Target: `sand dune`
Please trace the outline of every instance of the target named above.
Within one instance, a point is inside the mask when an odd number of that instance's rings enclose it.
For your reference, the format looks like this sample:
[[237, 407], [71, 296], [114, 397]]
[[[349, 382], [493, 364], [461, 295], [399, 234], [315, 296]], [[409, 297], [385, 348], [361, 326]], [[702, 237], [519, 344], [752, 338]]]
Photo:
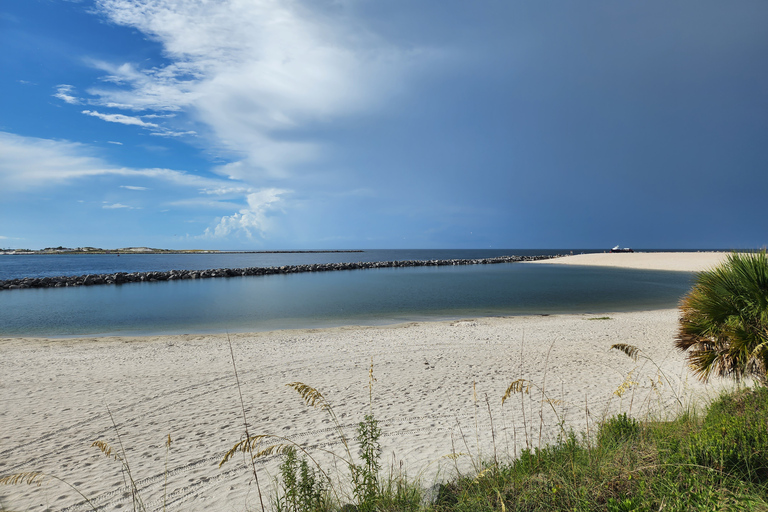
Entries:
[[[373, 412], [382, 423], [383, 466], [401, 468], [428, 487], [458, 470], [471, 471], [471, 458], [462, 455], [456, 465], [445, 456], [453, 451], [489, 457], [493, 452], [490, 415], [500, 456], [512, 456], [527, 444], [556, 440], [560, 418], [576, 430], [591, 428], [607, 414], [629, 409], [634, 414], [674, 414], [677, 395], [693, 396], [709, 390], [689, 376], [681, 355], [671, 349], [678, 319], [676, 310], [609, 314], [610, 319], [595, 319], [593, 314], [470, 319], [449, 322], [413, 323], [389, 327], [356, 327], [231, 335], [251, 433], [274, 433], [307, 445], [343, 452], [326, 413], [306, 407], [296, 392], [284, 385], [297, 380], [318, 388], [326, 395], [350, 435], [368, 409], [368, 370], [372, 359], [375, 374]], [[105, 510], [132, 508], [118, 462], [106, 458], [90, 444], [99, 438], [118, 448], [114, 421], [148, 510], [162, 510], [165, 475], [165, 442], [169, 433], [173, 441], [168, 458], [168, 510], [250, 510], [259, 507], [252, 473], [241, 456], [219, 468], [224, 453], [243, 436], [243, 419], [226, 335], [187, 335], [138, 338], [69, 339], [1, 339], [0, 382], [3, 406], [0, 415], [0, 476], [25, 471], [43, 471], [65, 479]], [[65, 486], [49, 479], [42, 487], [0, 486], [0, 506], [16, 510], [83, 510], [81, 497]], [[642, 360], [637, 363], [608, 347], [617, 342], [636, 344], [662, 368], [665, 378], [659, 383], [657, 367]], [[534, 384], [530, 395], [516, 395], [501, 408], [501, 398], [509, 383], [523, 377]], [[257, 464], [263, 489], [270, 493], [278, 459], [268, 457]], [[620, 398], [613, 393], [631, 373], [632, 390]], [[550, 403], [542, 405], [542, 386]]]

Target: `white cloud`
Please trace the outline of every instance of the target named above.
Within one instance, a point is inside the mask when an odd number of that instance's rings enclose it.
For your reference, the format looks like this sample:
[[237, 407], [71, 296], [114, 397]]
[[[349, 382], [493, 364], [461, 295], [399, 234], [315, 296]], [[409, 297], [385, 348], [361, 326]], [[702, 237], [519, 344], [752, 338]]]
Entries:
[[202, 208], [220, 210], [233, 210], [237, 211], [242, 208], [242, 204], [237, 202], [229, 201], [213, 200], [206, 198], [191, 198], [189, 199], [184, 199], [170, 202], [169, 205], [176, 207], [193, 208], [197, 209]]
[[180, 132], [176, 131], [164, 130], [165, 131], [151, 133], [150, 135], [156, 136], [173, 137], [179, 137], [187, 135], [196, 135], [196, 131], [186, 131]]
[[247, 199], [248, 207], [241, 210], [233, 215], [220, 218], [218, 224], [212, 229], [207, 227], [202, 238], [226, 238], [232, 235], [244, 235], [249, 238], [253, 238], [254, 234], [262, 236], [271, 228], [271, 219], [269, 213], [280, 209], [281, 196], [290, 191], [273, 188], [269, 188], [248, 194]]
[[204, 193], [210, 195], [216, 195], [220, 196], [227, 195], [243, 195], [252, 192], [252, 189], [248, 187], [240, 187], [224, 186], [213, 189], [208, 189], [201, 191]]
[[[317, 158], [322, 149], [309, 139], [287, 142], [282, 132], [305, 127], [363, 111], [383, 101], [396, 87], [402, 73], [402, 64], [414, 55], [389, 46], [344, 18], [343, 7], [329, 13], [312, 11], [318, 5], [296, 1], [276, 2], [272, 0], [220, 0], [213, 2], [194, 0], [96, 0], [97, 10], [114, 23], [135, 28], [161, 44], [170, 64], [152, 68], [139, 68], [133, 63], [92, 62], [94, 66], [106, 72], [104, 84], [88, 89], [99, 104], [137, 111], [184, 112], [205, 126], [205, 131], [215, 148], [223, 153], [241, 155], [237, 173], [222, 169], [223, 173], [253, 182], [265, 172], [273, 176], [284, 176], [292, 165]], [[174, 136], [187, 130], [167, 129], [157, 135]]]
[[110, 144], [119, 145], [123, 145], [123, 143], [122, 142], [112, 141], [106, 141]]
[[75, 105], [81, 103], [80, 99], [76, 97], [71, 95], [74, 89], [73, 85], [62, 84], [57, 86], [57, 93], [53, 95], [53, 96], [66, 102], [66, 103]]
[[108, 122], [139, 126], [145, 128], [159, 128], [159, 125], [143, 121], [140, 117], [127, 116], [122, 114], [103, 114], [96, 111], [84, 110], [81, 113], [101, 119]]
[[94, 149], [82, 144], [64, 141], [21, 136], [5, 132], [0, 132], [0, 189], [7, 192], [54, 186], [80, 179], [97, 176], [112, 175], [130, 178], [150, 178], [181, 186], [202, 190], [215, 189], [225, 186], [232, 186], [230, 181], [206, 178], [174, 170], [152, 168], [136, 169], [111, 166], [95, 155]]
[[[244, 184], [228, 180], [207, 178], [175, 170], [158, 168], [144, 168], [136, 169], [111, 166], [94, 154], [94, 150], [86, 145], [73, 142], [26, 137], [0, 131], [0, 189], [7, 193], [64, 186], [74, 182], [83, 182], [94, 177], [117, 176], [129, 180], [156, 180], [163, 185], [172, 185], [173, 195], [167, 198], [166, 204], [189, 208], [197, 213], [201, 207], [238, 211], [234, 214], [216, 219], [216, 225], [204, 231], [203, 238], [223, 238], [244, 235], [250, 238], [257, 234], [263, 236], [272, 227], [273, 215], [282, 211], [284, 201], [282, 197], [291, 191], [274, 188], [256, 190]], [[119, 202], [103, 202], [102, 209], [138, 209]], [[150, 186], [120, 185], [124, 189], [138, 191], [149, 190]], [[246, 198], [247, 207], [243, 208], [240, 199]], [[227, 200], [210, 200], [211, 195]]]

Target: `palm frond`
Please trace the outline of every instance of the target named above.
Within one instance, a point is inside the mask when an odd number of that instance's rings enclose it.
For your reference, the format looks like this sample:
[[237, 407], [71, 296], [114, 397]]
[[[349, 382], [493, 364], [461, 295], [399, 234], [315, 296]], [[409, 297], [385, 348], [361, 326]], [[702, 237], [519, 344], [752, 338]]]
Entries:
[[731, 253], [723, 264], [710, 270], [697, 274], [694, 286], [680, 303], [681, 316], [675, 345], [679, 350], [688, 352], [688, 361], [697, 376], [704, 381], [714, 375], [733, 378], [737, 381], [750, 376], [765, 380], [768, 366], [768, 258], [764, 250], [756, 253]]

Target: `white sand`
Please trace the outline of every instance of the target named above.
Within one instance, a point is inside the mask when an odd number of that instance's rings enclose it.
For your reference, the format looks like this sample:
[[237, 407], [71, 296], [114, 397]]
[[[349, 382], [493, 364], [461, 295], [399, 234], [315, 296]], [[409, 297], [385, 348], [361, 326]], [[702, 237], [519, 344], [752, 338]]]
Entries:
[[686, 271], [693, 271], [697, 272], [710, 269], [724, 261], [729, 253], [725, 252], [652, 252], [647, 253], [636, 252], [634, 253], [603, 253], [581, 254], [546, 260], [541, 260], [530, 263], [537, 264], [556, 264], [615, 267], [657, 270]]
[[[508, 385], [520, 376], [545, 389], [558, 415], [577, 431], [590, 428], [607, 414], [629, 409], [632, 414], [675, 414], [677, 393], [689, 398], [709, 390], [690, 377], [681, 356], [671, 348], [677, 325], [676, 310], [610, 314], [608, 320], [576, 315], [468, 319], [463, 321], [408, 324], [390, 327], [357, 327], [232, 335], [232, 341], [251, 433], [271, 433], [289, 437], [307, 446], [319, 445], [344, 454], [325, 412], [309, 409], [286, 383], [300, 381], [318, 388], [328, 397], [349, 435], [368, 409], [368, 367], [373, 358], [375, 378], [373, 411], [382, 424], [383, 467], [404, 468], [411, 477], [421, 476], [425, 487], [454, 473], [454, 463], [446, 456], [453, 451], [488, 457], [493, 454], [489, 408], [492, 415], [498, 454], [505, 457], [518, 453], [527, 443], [549, 442], [556, 439], [558, 419], [535, 387], [529, 396], [516, 395], [501, 408], [501, 398]], [[173, 443], [168, 460], [168, 510], [259, 510], [253, 475], [241, 455], [219, 469], [218, 464], [229, 447], [243, 436], [243, 419], [226, 335], [185, 335], [161, 337], [48, 340], [44, 339], [2, 339], [0, 345], [3, 356], [0, 362], [0, 476], [25, 471], [44, 471], [64, 479], [106, 510], [133, 508], [117, 462], [106, 458], [90, 443], [101, 438], [117, 449], [119, 445], [107, 408], [115, 420], [131, 468], [149, 510], [162, 510], [166, 436], [172, 435]], [[66, 486], [49, 479], [42, 487], [0, 486], [0, 510], [84, 510], [79, 497]], [[635, 362], [609, 347], [619, 342], [637, 345], [660, 366], [665, 376], [660, 386], [657, 367], [645, 361]], [[267, 458], [257, 464], [262, 489], [269, 493], [279, 459]], [[633, 390], [620, 398], [612, 394], [632, 371]], [[471, 469], [471, 458], [463, 456], [457, 465], [463, 472]]]

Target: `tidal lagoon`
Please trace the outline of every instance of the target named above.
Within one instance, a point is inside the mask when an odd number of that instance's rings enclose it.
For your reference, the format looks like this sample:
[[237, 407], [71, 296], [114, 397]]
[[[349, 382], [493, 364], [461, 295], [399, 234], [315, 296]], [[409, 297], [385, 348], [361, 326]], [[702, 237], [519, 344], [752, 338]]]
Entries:
[[[291, 328], [310, 328], [349, 325], [382, 325], [410, 321], [450, 319], [463, 317], [648, 310], [674, 307], [690, 285], [693, 273], [682, 272], [518, 263], [505, 263], [493, 265], [388, 268], [239, 277], [224, 279], [187, 280], [90, 287], [7, 290], [0, 292], [0, 336], [132, 335], [262, 331]], [[113, 256], [31, 256], [46, 265], [25, 271], [33, 275], [62, 275], [62, 269], [48, 267], [62, 257], [71, 275], [109, 271], [138, 271], [151, 264], [153, 269], [254, 265], [254, 255], [237, 254], [213, 258], [209, 255]], [[307, 264], [326, 261], [384, 261], [442, 257], [492, 257], [498, 254], [474, 251], [382, 251], [369, 253], [260, 255], [259, 265]], [[26, 262], [3, 256], [0, 264]], [[11, 273], [6, 266], [5, 277], [18, 276], [18, 269]]]

